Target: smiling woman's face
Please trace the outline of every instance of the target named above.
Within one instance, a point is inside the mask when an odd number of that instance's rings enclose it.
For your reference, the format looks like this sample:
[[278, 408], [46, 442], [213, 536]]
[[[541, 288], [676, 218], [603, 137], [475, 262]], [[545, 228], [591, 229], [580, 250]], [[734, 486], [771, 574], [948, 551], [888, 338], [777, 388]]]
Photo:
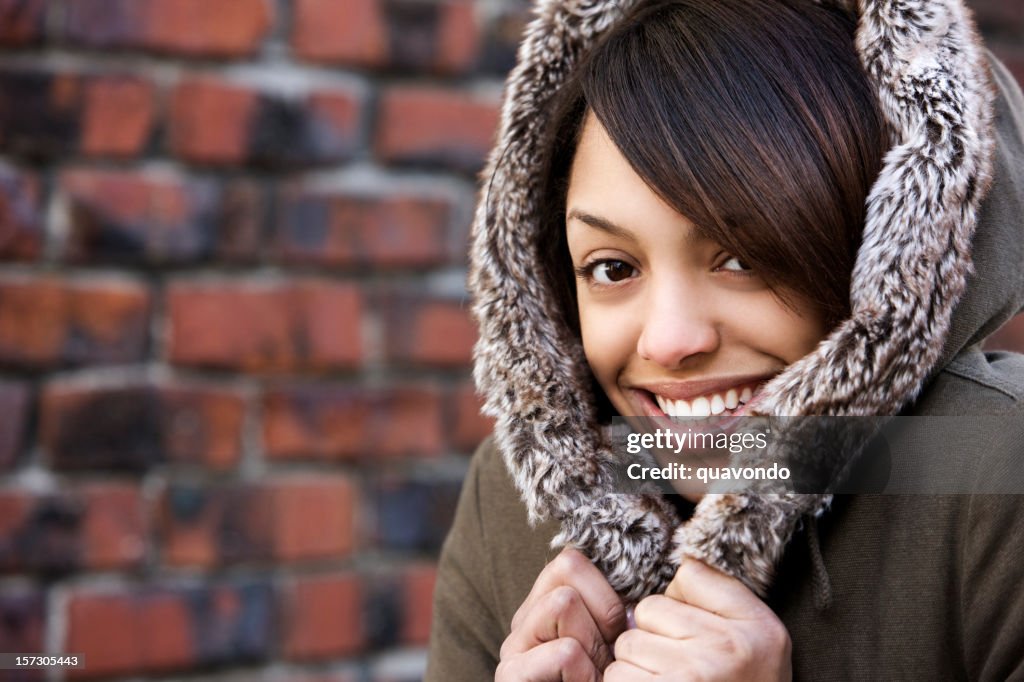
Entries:
[[630, 166], [592, 113], [588, 112], [572, 166], [566, 203], [567, 242], [574, 266], [581, 333], [586, 357], [595, 377], [616, 410], [623, 416], [676, 416], [741, 413], [764, 382], [815, 348], [827, 331], [822, 317], [809, 306], [786, 306], [756, 274], [714, 242], [704, 238], [686, 218], [667, 205]]

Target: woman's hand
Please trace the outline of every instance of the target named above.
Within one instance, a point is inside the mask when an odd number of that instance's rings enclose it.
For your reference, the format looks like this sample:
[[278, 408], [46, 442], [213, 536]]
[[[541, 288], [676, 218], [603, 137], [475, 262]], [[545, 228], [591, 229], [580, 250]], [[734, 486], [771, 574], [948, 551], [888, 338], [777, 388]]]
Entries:
[[599, 570], [577, 550], [566, 548], [540, 572], [530, 593], [513, 617], [510, 633], [501, 647], [500, 659], [495, 678], [496, 682], [563, 682], [595, 682], [601, 679], [602, 672], [612, 660], [612, 644], [625, 627], [626, 621], [624, 604]]
[[738, 680], [775, 681], [791, 679], [791, 642], [787, 630], [771, 609], [739, 581], [692, 559], [684, 559], [664, 595], [652, 595], [640, 601], [634, 612], [637, 628], [625, 631], [614, 644], [615, 661], [604, 672], [604, 682], [629, 682], [659, 679], [674, 680]]

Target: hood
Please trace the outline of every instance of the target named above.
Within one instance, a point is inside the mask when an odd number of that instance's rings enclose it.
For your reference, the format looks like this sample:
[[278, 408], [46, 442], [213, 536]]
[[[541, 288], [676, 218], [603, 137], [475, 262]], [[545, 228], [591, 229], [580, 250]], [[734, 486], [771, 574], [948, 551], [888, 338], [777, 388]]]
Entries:
[[[683, 556], [693, 557], [738, 578], [762, 596], [787, 543], [804, 517], [816, 517], [828, 508], [829, 495], [706, 494], [687, 523], [681, 523], [675, 508], [661, 496], [612, 493], [614, 456], [599, 426], [590, 373], [579, 341], [556, 312], [553, 294], [538, 281], [538, 178], [551, 101], [585, 50], [638, 0], [537, 0], [515, 67], [508, 79], [498, 141], [484, 172], [484, 191], [474, 218], [469, 284], [480, 335], [475, 350], [474, 378], [485, 400], [484, 411], [495, 419], [495, 441], [528, 510], [531, 524], [552, 517], [562, 525], [551, 546], [573, 545], [590, 557], [627, 601], [665, 589]], [[985, 54], [967, 10], [959, 0], [860, 0], [857, 5], [831, 0], [859, 14], [856, 47], [893, 135], [892, 146], [869, 197], [863, 239], [852, 276], [851, 313], [811, 354], [788, 367], [765, 387], [759, 413], [785, 415], [894, 415], [914, 400], [929, 377], [959, 350], [974, 343], [1021, 307], [1021, 274], [1013, 267], [1013, 282], [983, 271], [975, 277], [967, 306], [956, 309], [972, 273], [971, 243], [978, 221], [980, 203], [992, 180], [994, 91]], [[985, 265], [1006, 262], [997, 234], [983, 234]], [[999, 161], [1021, 168], [1021, 157]]]

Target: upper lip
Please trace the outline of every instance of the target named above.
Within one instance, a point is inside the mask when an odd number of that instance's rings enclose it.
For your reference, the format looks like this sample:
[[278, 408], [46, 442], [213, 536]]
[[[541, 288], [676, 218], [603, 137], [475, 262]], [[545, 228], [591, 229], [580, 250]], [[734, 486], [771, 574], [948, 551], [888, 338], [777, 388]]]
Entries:
[[776, 373], [739, 375], [688, 380], [682, 381], [670, 381], [664, 380], [634, 383], [632, 387], [644, 390], [670, 400], [690, 400], [697, 397], [720, 392], [739, 386], [762, 383], [771, 379]]

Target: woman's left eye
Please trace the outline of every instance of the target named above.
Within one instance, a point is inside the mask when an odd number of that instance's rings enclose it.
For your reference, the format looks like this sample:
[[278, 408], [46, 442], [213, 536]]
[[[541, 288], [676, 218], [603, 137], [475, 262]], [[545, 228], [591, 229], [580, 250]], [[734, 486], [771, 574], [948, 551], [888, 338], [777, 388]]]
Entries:
[[746, 272], [752, 270], [749, 266], [738, 258], [733, 256], [722, 262], [722, 264], [718, 266], [718, 269], [723, 270], [737, 272]]

